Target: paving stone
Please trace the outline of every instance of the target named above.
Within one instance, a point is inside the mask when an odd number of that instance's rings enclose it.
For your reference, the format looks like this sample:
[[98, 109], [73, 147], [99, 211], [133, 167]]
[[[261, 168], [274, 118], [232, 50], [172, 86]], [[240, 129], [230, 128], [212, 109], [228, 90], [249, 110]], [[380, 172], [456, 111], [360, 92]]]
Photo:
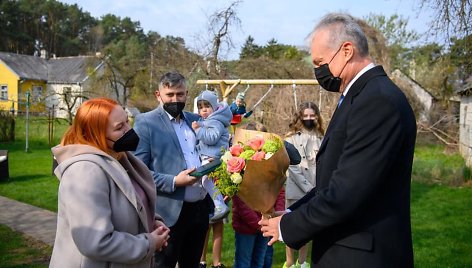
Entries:
[[51, 246], [54, 244], [57, 220], [57, 214], [53, 212], [27, 204], [4, 197], [0, 195], [0, 224], [6, 225], [16, 231], [21, 232], [37, 240], [39, 240]]

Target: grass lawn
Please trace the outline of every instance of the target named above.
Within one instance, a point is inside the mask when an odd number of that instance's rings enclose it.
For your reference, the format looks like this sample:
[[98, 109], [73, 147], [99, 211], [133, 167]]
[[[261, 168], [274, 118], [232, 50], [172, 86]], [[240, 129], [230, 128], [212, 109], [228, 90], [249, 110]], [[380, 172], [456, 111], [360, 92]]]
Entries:
[[[415, 155], [413, 175], [411, 208], [415, 261], [415, 267], [472, 267], [472, 189], [470, 182], [470, 170], [464, 166], [462, 158], [456, 154], [446, 154], [442, 146], [418, 145], [415, 151]], [[24, 139], [20, 137], [13, 143], [0, 143], [0, 149], [9, 149], [10, 180], [6, 182], [0, 182], [0, 195], [24, 202], [53, 211], [57, 211], [57, 193], [58, 181], [52, 174], [52, 158], [45, 131], [33, 126], [29, 132], [42, 137], [30, 139], [30, 150], [27, 154], [24, 149]], [[36, 243], [17, 234], [4, 226], [0, 226], [0, 267], [47, 267], [47, 262], [41, 261], [49, 257], [50, 251], [44, 250]], [[225, 224], [225, 232], [222, 256], [223, 262], [229, 266], [233, 263], [234, 255], [234, 235], [231, 224]], [[277, 243], [275, 247], [273, 267], [281, 267], [285, 258], [285, 252], [283, 244]], [[37, 249], [36, 253], [31, 253], [30, 249]], [[207, 262], [211, 260], [208, 253]], [[66, 127], [61, 124], [62, 130]], [[24, 260], [20, 264], [18, 260]], [[470, 185], [465, 187], [459, 185]]]
[[32, 239], [12, 230], [6, 226], [0, 225], [0, 267], [6, 268], [21, 267], [47, 267], [49, 261], [49, 257], [52, 252], [52, 248], [45, 244]]
[[413, 234], [414, 255], [416, 267], [472, 267], [472, 188], [459, 188], [437, 185], [429, 185], [418, 183], [412, 183], [411, 215]]

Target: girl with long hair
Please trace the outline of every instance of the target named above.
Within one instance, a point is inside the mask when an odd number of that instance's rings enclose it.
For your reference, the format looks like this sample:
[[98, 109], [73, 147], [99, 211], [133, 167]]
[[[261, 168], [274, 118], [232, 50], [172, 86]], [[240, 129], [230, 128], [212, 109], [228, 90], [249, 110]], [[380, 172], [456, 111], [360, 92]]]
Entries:
[[[286, 140], [294, 145], [302, 157], [300, 164], [289, 166], [285, 190], [286, 207], [288, 207], [302, 197], [316, 185], [315, 175], [316, 169], [316, 155], [320, 146], [324, 134], [323, 121], [319, 109], [315, 103], [307, 101], [301, 104], [289, 125], [290, 130], [286, 135]], [[307, 252], [308, 246], [304, 245], [299, 251], [298, 261], [295, 261], [295, 251], [286, 246], [286, 261], [283, 267], [309, 267], [309, 263], [306, 261], [307, 257]]]

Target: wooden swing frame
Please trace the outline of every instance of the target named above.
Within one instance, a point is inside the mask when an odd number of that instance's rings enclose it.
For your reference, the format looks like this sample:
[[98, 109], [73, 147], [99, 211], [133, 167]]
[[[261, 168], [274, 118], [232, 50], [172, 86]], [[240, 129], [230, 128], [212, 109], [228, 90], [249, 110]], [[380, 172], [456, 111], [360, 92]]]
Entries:
[[292, 80], [288, 79], [237, 79], [235, 80], [197, 80], [196, 84], [205, 85], [219, 85], [223, 99], [223, 100], [227, 101], [229, 95], [233, 90], [236, 86], [241, 85], [294, 85], [292, 86], [301, 85], [320, 85], [316, 79], [296, 79]]

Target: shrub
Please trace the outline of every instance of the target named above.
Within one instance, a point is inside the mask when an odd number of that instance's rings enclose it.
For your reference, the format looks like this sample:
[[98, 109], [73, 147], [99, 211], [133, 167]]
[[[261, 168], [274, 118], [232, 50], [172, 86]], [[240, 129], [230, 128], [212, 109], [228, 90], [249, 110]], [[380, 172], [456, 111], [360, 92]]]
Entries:
[[14, 116], [9, 113], [4, 111], [0, 111], [0, 142], [3, 142], [14, 141], [15, 137], [15, 121]]

